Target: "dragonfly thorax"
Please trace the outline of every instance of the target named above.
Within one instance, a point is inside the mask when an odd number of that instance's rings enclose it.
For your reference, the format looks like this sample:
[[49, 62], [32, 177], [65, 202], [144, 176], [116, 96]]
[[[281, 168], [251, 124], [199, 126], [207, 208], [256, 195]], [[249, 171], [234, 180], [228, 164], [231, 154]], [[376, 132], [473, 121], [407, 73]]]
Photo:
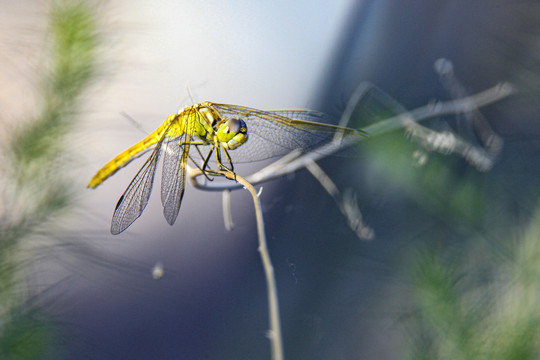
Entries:
[[[192, 130], [186, 131], [193, 135], [195, 135], [205, 143], [210, 145], [213, 141], [213, 138], [215, 131], [216, 118], [209, 107], [203, 104], [198, 104], [187, 108], [188, 111], [183, 110], [182, 112], [186, 112], [188, 113], [193, 110], [195, 110], [190, 114], [192, 118], [191, 120]], [[186, 123], [190, 123], [189, 119]]]
[[243, 120], [239, 119], [230, 119], [226, 120], [223, 120], [217, 124], [217, 131], [216, 135], [219, 141], [223, 146], [225, 148], [229, 150], [233, 150], [246, 142], [248, 138], [247, 128], [246, 124]]

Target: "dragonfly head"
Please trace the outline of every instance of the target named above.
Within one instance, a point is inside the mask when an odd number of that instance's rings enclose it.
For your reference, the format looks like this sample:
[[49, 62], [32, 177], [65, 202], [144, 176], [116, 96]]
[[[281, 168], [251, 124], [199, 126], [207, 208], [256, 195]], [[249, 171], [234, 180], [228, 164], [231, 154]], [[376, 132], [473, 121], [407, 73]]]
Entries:
[[247, 131], [247, 127], [244, 121], [240, 119], [229, 119], [218, 124], [217, 129], [217, 138], [223, 145], [227, 150], [232, 150], [238, 147], [247, 141], [248, 137]]

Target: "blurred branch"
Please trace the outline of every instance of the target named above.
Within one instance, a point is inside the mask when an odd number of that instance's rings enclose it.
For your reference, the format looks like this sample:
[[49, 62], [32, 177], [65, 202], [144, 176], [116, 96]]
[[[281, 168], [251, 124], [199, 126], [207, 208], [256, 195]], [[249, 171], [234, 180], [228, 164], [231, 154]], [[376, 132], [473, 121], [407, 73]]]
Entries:
[[332, 180], [314, 160], [306, 164], [306, 168], [319, 182], [323, 187], [332, 197], [343, 215], [347, 221], [350, 229], [354, 232], [359, 239], [364, 240], [372, 240], [374, 237], [374, 231], [363, 222], [361, 212], [357, 204], [356, 198], [351, 189], [346, 189], [345, 194], [342, 195], [338, 188]]
[[[464, 127], [473, 130], [476, 135], [479, 139], [482, 147], [486, 149], [488, 153], [495, 154], [501, 151], [503, 144], [502, 138], [496, 134], [491, 128], [490, 124], [480, 111], [477, 106], [469, 111], [462, 112], [466, 120], [459, 123]], [[441, 84], [453, 99], [466, 98], [468, 94], [463, 85], [459, 82], [454, 73], [452, 62], [448, 59], [442, 58], [435, 61], [434, 66], [435, 70], [439, 76]]]
[[501, 257], [500, 249], [483, 248], [479, 250], [468, 246], [460, 251], [460, 255], [448, 257], [431, 251], [416, 257], [412, 280], [412, 288], [414, 300], [414, 308], [404, 324], [409, 327], [407, 335], [412, 338], [410, 359], [479, 359], [502, 360], [511, 359], [530, 360], [537, 359], [540, 354], [540, 333], [538, 329], [540, 322], [540, 305], [537, 300], [540, 295], [540, 241], [540, 204], [538, 204], [529, 226], [518, 239], [511, 239], [507, 245], [510, 251]]
[[[496, 156], [502, 147], [502, 140], [493, 133], [485, 121], [481, 121], [478, 108], [498, 101], [515, 93], [514, 87], [507, 83], [501, 83], [489, 89], [471, 96], [466, 96], [452, 101], [433, 103], [408, 112], [400, 103], [373, 85], [367, 82], [359, 85], [347, 104], [339, 125], [347, 126], [362, 101], [371, 95], [387, 110], [397, 115], [362, 128], [372, 138], [394, 130], [405, 129], [408, 136], [429, 151], [436, 151], [446, 154], [457, 153], [479, 170], [484, 171], [490, 169]], [[332, 197], [347, 220], [349, 226], [360, 239], [372, 239], [374, 235], [373, 231], [363, 223], [361, 213], [356, 203], [351, 202], [351, 197], [341, 197], [339, 190], [332, 181], [315, 162], [319, 160], [358, 143], [354, 138], [342, 138], [338, 132], [331, 142], [305, 154], [295, 150], [262, 169], [246, 177], [246, 180], [252, 184], [258, 184], [307, 168]], [[467, 113], [469, 120], [477, 123], [476, 127], [481, 128], [483, 141], [489, 146], [488, 151], [471, 143], [450, 131], [436, 132], [418, 123], [430, 118]], [[235, 182], [201, 182], [195, 177], [189, 177], [194, 188], [207, 191], [229, 191], [239, 189], [242, 185]], [[459, 91], [453, 90], [452, 95], [465, 95], [465, 91], [457, 85], [457, 79], [449, 77], [445, 71], [447, 86], [454, 85]], [[228, 212], [225, 218], [227, 225], [232, 224], [232, 219]], [[445, 66], [449, 66], [450, 62], [446, 60]], [[422, 161], [416, 164], [423, 165]]]
[[[454, 136], [450, 136], [446, 133], [440, 134], [419, 125], [416, 123], [432, 118], [452, 114], [457, 114], [475, 109], [495, 102], [514, 94], [515, 90], [510, 84], [502, 83], [487, 90], [465, 98], [446, 102], [441, 102], [430, 104], [408, 112], [405, 110], [398, 115], [360, 129], [367, 132], [371, 138], [385, 133], [403, 128], [407, 130], [410, 136], [423, 142], [433, 150], [444, 152], [461, 151], [464, 142]], [[246, 177], [246, 180], [255, 185], [281, 177], [306, 167], [308, 163], [319, 160], [358, 143], [350, 138], [341, 140], [339, 137], [337, 141], [333, 141], [306, 154], [302, 154], [298, 151], [293, 151], [262, 169]], [[192, 185], [200, 190], [211, 191], [234, 190], [242, 188], [240, 184], [228, 182], [201, 183], [193, 178]], [[399, 104], [386, 94], [384, 101], [388, 100], [388, 105], [394, 108]], [[371, 84], [371, 90], [376, 88]]]

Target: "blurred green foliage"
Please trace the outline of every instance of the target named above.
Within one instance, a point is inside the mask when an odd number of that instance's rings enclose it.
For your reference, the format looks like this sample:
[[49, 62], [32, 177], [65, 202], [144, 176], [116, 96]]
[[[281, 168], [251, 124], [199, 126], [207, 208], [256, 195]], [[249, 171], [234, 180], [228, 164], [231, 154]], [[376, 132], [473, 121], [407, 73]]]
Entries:
[[486, 197], [485, 190], [479, 182], [480, 176], [473, 168], [466, 168], [464, 172], [460, 168], [466, 165], [459, 159], [419, 149], [417, 145], [411, 142], [400, 133], [389, 133], [379, 137], [366, 148], [370, 176], [376, 177], [384, 181], [377, 181], [380, 190], [389, 189], [398, 189], [403, 194], [415, 202], [422, 208], [437, 216], [442, 221], [450, 223], [458, 219], [473, 226], [480, 223], [486, 206]]
[[[405, 285], [395, 289], [400, 301], [399, 322], [405, 342], [398, 352], [399, 358], [452, 360], [457, 359], [505, 359], [539, 359], [540, 353], [540, 203], [532, 215], [526, 211], [516, 214], [512, 202], [522, 202], [503, 187], [513, 183], [526, 184], [519, 178], [511, 183], [512, 174], [508, 174], [509, 169], [519, 167], [514, 164], [500, 164], [491, 172], [479, 172], [457, 156], [425, 150], [401, 132], [389, 132], [368, 140], [362, 151], [367, 165], [364, 170], [367, 181], [361, 185], [373, 193], [392, 193], [397, 199], [406, 225], [401, 227], [400, 239], [411, 237], [397, 258], [401, 262], [398, 275]], [[398, 105], [391, 111], [381, 111], [384, 104], [373, 102], [373, 107], [362, 108], [363, 114], [357, 113], [356, 117], [363, 123], [375, 124], [405, 110]], [[444, 124], [445, 119], [434, 119], [423, 125], [451, 130], [453, 123]], [[528, 178], [529, 182], [535, 183], [534, 178]]]
[[[406, 342], [402, 358], [419, 359], [501, 359], [539, 359], [540, 352], [540, 205], [530, 220], [528, 229], [523, 229], [523, 222], [516, 222], [511, 207], [504, 203], [509, 199], [501, 187], [502, 174], [479, 173], [457, 158], [434, 153], [422, 154], [429, 157], [418, 163], [413, 155], [419, 148], [401, 134], [391, 133], [379, 137], [366, 147], [369, 176], [375, 178], [373, 191], [386, 191], [393, 188], [408, 201], [408, 207], [417, 209], [414, 216], [408, 216], [411, 223], [410, 228], [423, 228], [402, 256], [406, 287], [399, 289], [404, 316], [400, 322]], [[431, 217], [432, 224], [421, 224]]]
[[487, 244], [477, 249], [467, 246], [459, 250], [459, 256], [450, 256], [446, 253], [431, 250], [418, 255], [415, 259], [416, 266], [411, 273], [413, 297], [416, 307], [406, 322], [411, 340], [410, 359], [537, 359], [540, 355], [540, 261], [540, 206], [525, 234], [513, 240], [510, 251], [502, 253]]
[[55, 2], [50, 14], [49, 28], [50, 41], [50, 62], [44, 72], [41, 91], [43, 104], [43, 110], [39, 117], [28, 123], [16, 136], [11, 144], [14, 157], [14, 164], [19, 168], [23, 168], [34, 163], [39, 163], [39, 172], [46, 171], [59, 156], [62, 150], [62, 144], [61, 137], [66, 135], [72, 129], [82, 93], [93, 80], [96, 74], [96, 47], [99, 39], [96, 30], [96, 17], [88, 2], [80, 1]]
[[21, 313], [17, 311], [21, 309], [15, 309], [15, 312], [9, 314], [9, 321], [3, 326], [0, 338], [0, 359], [54, 359], [60, 353], [55, 347], [58, 341], [55, 337], [54, 327], [46, 320], [42, 318], [36, 318], [32, 312], [25, 311]]
[[6, 147], [3, 167], [6, 171], [2, 180], [6, 185], [2, 190], [2, 201], [6, 210], [0, 216], [0, 358], [5, 359], [37, 359], [54, 358], [54, 333], [50, 324], [38, 316], [33, 316], [40, 311], [26, 303], [24, 288], [26, 265], [32, 261], [31, 244], [33, 235], [38, 233], [41, 239], [55, 236], [46, 230], [46, 225], [57, 218], [72, 202], [70, 179], [62, 169], [66, 169], [67, 161], [64, 154], [65, 138], [76, 125], [81, 101], [85, 91], [97, 77], [97, 50], [99, 41], [96, 9], [88, 1], [66, 0], [51, 2], [49, 15], [47, 45], [48, 54], [42, 68], [37, 69], [40, 82], [39, 94], [41, 101], [41, 109], [35, 117], [21, 122], [22, 126], [11, 134], [12, 141]]

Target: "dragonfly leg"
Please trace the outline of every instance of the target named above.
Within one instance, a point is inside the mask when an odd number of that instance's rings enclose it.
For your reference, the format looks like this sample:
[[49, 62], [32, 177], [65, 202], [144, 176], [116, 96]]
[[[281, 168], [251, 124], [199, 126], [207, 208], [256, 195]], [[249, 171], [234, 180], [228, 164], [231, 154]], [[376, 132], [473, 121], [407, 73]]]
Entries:
[[220, 145], [219, 149], [222, 150], [225, 154], [230, 165], [230, 169], [222, 163], [220, 153], [221, 155], [221, 151], [217, 151], [216, 153], [216, 157], [218, 164], [222, 170], [232, 173], [234, 177], [234, 181], [236, 181], [236, 174], [234, 171], [234, 166], [229, 154], [226, 148], [220, 143]]
[[[191, 156], [188, 155], [190, 158], [192, 162], [203, 174], [208, 181], [213, 181], [214, 179], [208, 175], [206, 171], [204, 170], [206, 166], [205, 164], [202, 168], [201, 168], [198, 163], [198, 162], [194, 160]], [[204, 159], [204, 157], [200, 150], [198, 146], [195, 146], [202, 160], [203, 157]], [[210, 152], [211, 154], [211, 151]], [[205, 163], [206, 165], [206, 162]]]
[[225, 154], [230, 165], [230, 170], [229, 168], [225, 168], [228, 170], [232, 172], [234, 172], [234, 166], [229, 154], [226, 148], [223, 148], [223, 150]]
[[229, 171], [233, 173], [234, 177], [234, 181], [236, 182], [236, 173], [234, 171], [234, 165], [228, 152], [226, 148], [223, 148], [223, 150], [228, 160], [230, 165], [230, 169], [226, 169]]
[[[201, 170], [204, 172], [208, 165], [209, 160], [213, 152], [214, 148], [212, 147], [209, 151], [208, 155], [207, 155], [203, 164], [203, 166]], [[218, 163], [219, 165], [219, 160]]]
[[[212, 149], [211, 149], [209, 154], [206, 159], [202, 168], [199, 166], [197, 162], [193, 160], [194, 159], [190, 157], [190, 158], [197, 168], [201, 170], [201, 171], [208, 181], [213, 181], [213, 178], [209, 177], [205, 170], [207, 165], [208, 157], [209, 159], [211, 152], [212, 154]], [[199, 153], [202, 159], [204, 157], [200, 151], [198, 145], [208, 145], [208, 143], [203, 141], [188, 141], [190, 142], [180, 143], [178, 144], [182, 146], [189, 145], [195, 145], [195, 147]]]
[[179, 145], [183, 146], [188, 144], [191, 145], [196, 145], [194, 146], [201, 145], [208, 145], [208, 143], [203, 141], [191, 141], [187, 142], [179, 142]]
[[[233, 170], [233, 165], [230, 157], [226, 149], [216, 136], [214, 140], [214, 145], [205, 162], [205, 166], [212, 152], [212, 150], [215, 150], [216, 162], [219, 168], [220, 169], [228, 172], [233, 174], [235, 182], [236, 180], [236, 175]], [[221, 151], [222, 149], [225, 153], [231, 167], [232, 168], [229, 168], [222, 163], [221, 158]]]

